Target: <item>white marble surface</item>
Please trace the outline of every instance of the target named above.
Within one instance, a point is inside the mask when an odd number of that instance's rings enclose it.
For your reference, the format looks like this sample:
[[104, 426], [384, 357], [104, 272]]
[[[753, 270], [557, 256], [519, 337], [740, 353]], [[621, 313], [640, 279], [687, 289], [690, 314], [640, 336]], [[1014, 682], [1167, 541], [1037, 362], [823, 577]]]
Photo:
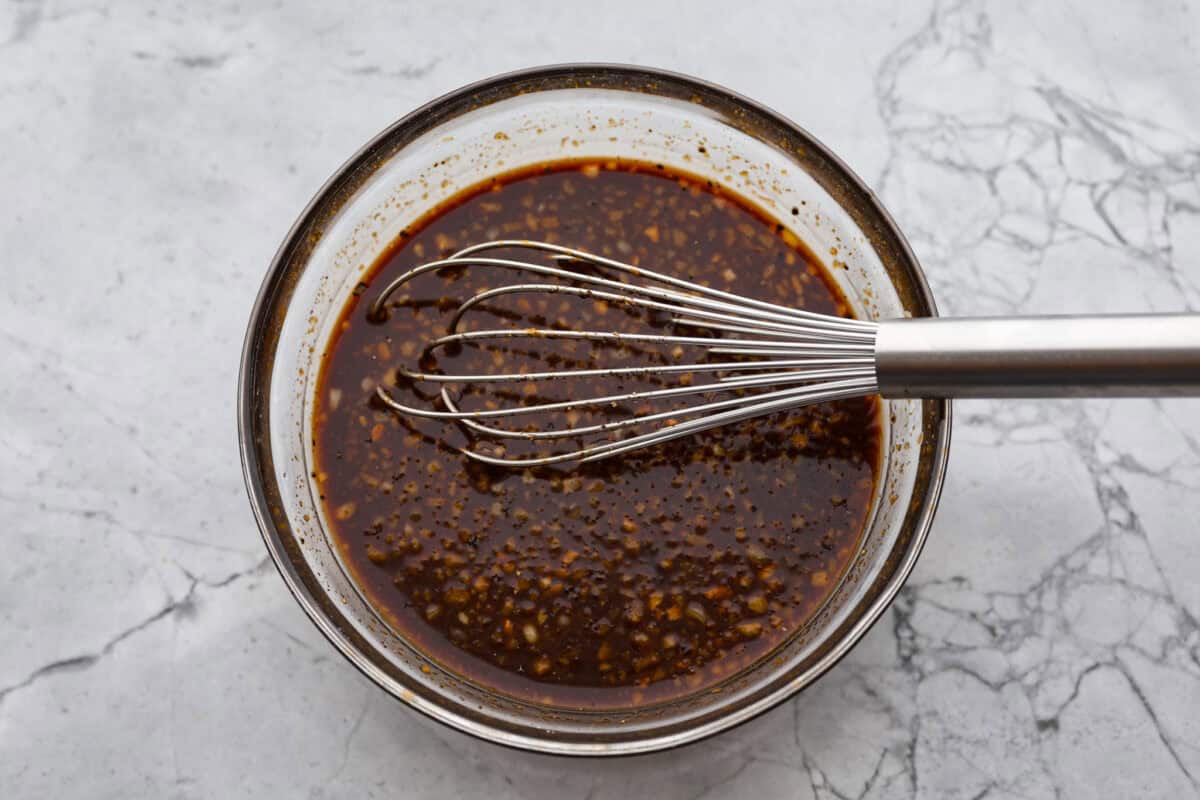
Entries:
[[616, 762], [554, 760], [488, 746], [416, 717], [351, 670], [303, 617], [267, 561], [244, 496], [236, 449], [234, 405], [238, 352], [251, 302], [274, 249], [306, 199], [348, 154], [397, 116], [455, 85], [518, 66], [568, 60], [628, 61], [682, 70], [726, 84], [780, 109], [826, 140], [881, 194], [921, 256], [944, 311], [957, 314], [1200, 309], [1200, 8], [1186, 3], [778, 3], [733, 15], [730, 3], [557, 2], [113, 3], [6, 0], [0, 5], [0, 476], [0, 793], [5, 797], [795, 797], [1193, 797], [1200, 775], [1200, 401], [961, 402], [949, 477], [931, 541], [900, 600], [848, 659], [801, 697], [739, 730], [673, 753]]

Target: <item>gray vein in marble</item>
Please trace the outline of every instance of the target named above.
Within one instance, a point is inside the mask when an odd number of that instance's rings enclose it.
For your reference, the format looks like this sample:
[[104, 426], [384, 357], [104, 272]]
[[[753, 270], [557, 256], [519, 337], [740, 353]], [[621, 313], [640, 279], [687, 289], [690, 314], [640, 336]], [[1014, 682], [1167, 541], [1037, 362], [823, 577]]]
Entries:
[[15, 0], [16, 7], [15, 22], [9, 43], [15, 43], [20, 42], [32, 36], [42, 19], [44, 0]]
[[194, 611], [193, 599], [197, 588], [212, 590], [220, 589], [248, 575], [262, 573], [270, 563], [269, 556], [263, 558], [252, 568], [232, 574], [216, 582], [209, 582], [185, 572], [190, 580], [187, 590], [182, 597], [172, 600], [145, 619], [119, 632], [105, 643], [98, 651], [59, 659], [37, 668], [25, 679], [11, 686], [0, 688], [0, 706], [10, 694], [26, 688], [37, 681], [64, 672], [84, 671], [91, 668], [126, 640], [171, 615], [186, 616]]

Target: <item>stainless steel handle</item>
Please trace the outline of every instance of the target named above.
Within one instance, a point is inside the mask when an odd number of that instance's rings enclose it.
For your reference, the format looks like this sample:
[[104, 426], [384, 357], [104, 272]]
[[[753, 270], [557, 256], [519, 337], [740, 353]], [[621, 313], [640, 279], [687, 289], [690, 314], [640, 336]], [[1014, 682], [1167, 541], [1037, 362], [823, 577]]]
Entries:
[[1077, 316], [1021, 318], [930, 318], [887, 320], [880, 323], [876, 343], [876, 367], [879, 392], [886, 397], [994, 397], [1129, 396], [1175, 396], [1200, 395], [1200, 314], [1160, 314], [1156, 315]]

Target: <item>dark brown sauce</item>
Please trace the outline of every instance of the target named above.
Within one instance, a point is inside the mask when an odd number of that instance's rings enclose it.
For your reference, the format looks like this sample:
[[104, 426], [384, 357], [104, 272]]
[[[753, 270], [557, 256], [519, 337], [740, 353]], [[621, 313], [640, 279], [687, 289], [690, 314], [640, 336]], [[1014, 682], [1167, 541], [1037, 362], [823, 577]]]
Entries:
[[[440, 664], [486, 686], [526, 699], [579, 708], [600, 708], [661, 701], [708, 688], [767, 655], [816, 612], [830, 593], [854, 552], [871, 505], [881, 442], [874, 398], [838, 402], [764, 417], [595, 464], [519, 471], [478, 467], [452, 449], [466, 441], [458, 426], [400, 417], [373, 398], [376, 383], [386, 383], [402, 401], [428, 404], [429, 387], [396, 386], [395, 367], [414, 363], [422, 344], [445, 333], [449, 312], [479, 289], [521, 279], [519, 274], [456, 270], [422, 276], [406, 288], [383, 324], [366, 320], [368, 303], [387, 281], [408, 269], [471, 244], [498, 238], [538, 238], [618, 258], [741, 294], [825, 313], [848, 314], [847, 307], [815, 258], [784, 228], [722, 187], [654, 165], [625, 162], [559, 162], [511, 174], [464, 192], [405, 232], [368, 271], [324, 357], [315, 422], [317, 481], [337, 543], [365, 594], [401, 634]], [[671, 361], [672, 354], [538, 341], [517, 350], [484, 351], [471, 347], [440, 358], [446, 372], [509, 370], [517, 357], [553, 363]], [[514, 298], [495, 318], [530, 318], [536, 325], [646, 331], [644, 318], [586, 299]]]

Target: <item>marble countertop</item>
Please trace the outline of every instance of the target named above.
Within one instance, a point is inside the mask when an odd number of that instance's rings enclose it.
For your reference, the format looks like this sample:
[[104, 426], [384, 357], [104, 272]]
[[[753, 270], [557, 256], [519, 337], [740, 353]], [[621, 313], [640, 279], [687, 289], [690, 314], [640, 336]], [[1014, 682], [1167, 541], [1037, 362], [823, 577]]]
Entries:
[[922, 560], [895, 605], [846, 660], [801, 696], [738, 730], [677, 752], [617, 761], [562, 760], [491, 747], [416, 716], [351, 669], [303, 616], [266, 557], [242, 488], [233, 408], [239, 351], [251, 303], [277, 243], [308, 198], [347, 155], [402, 113], [464, 82], [525, 65], [572, 60], [628, 61], [694, 73], [749, 94], [801, 122], [845, 158], [884, 199], [922, 259], [943, 311], [958, 314], [1200, 310], [1200, 5], [1185, 3], [772, 3], [735, 16], [725, 3], [690, 2], [683, 11], [645, 2], [386, 3], [382, 1], [227, 4], [10, 0], [0, 6], [0, 364], [0, 515], [5, 520], [0, 568], [0, 784], [6, 797], [359, 797], [626, 798], [1183, 797], [1200, 793], [1200, 401], [961, 402], [956, 407], [953, 453], [942, 505]]

